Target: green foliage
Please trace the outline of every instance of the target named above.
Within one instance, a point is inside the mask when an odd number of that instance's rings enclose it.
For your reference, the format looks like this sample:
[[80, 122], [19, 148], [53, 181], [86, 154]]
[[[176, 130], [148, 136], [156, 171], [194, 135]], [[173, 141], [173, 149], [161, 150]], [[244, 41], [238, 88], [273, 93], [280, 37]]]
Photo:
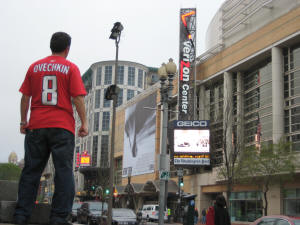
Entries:
[[0, 166], [0, 180], [19, 180], [19, 179], [21, 172], [21, 168], [13, 164], [9, 163], [1, 163]]
[[271, 184], [282, 184], [286, 181], [290, 180], [293, 178], [297, 163], [294, 151], [292, 149], [292, 144], [282, 139], [278, 144], [264, 144], [259, 148], [255, 147], [255, 146], [247, 148], [242, 152], [235, 170], [238, 171], [236, 178], [239, 182], [250, 183], [254, 183], [258, 185], [263, 193], [264, 197], [264, 215], [267, 215], [268, 203], [267, 193]]
[[254, 180], [252, 179], [259, 180], [263, 183], [283, 182], [293, 177], [296, 165], [296, 158], [293, 151], [291, 149], [291, 143], [287, 142], [282, 139], [278, 144], [263, 144], [259, 149], [254, 146], [245, 149], [241, 155], [238, 163], [235, 169], [239, 171], [238, 176], [239, 180], [245, 180], [251, 182]]

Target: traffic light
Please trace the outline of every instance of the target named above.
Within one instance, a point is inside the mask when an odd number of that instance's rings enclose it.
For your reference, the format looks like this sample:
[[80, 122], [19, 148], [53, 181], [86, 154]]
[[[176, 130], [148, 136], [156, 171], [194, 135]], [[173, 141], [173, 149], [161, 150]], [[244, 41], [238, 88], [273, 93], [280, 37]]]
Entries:
[[96, 186], [94, 185], [93, 186], [92, 184], [91, 189], [93, 192], [96, 188]]
[[184, 186], [183, 177], [179, 177], [179, 186], [182, 187]]
[[107, 189], [105, 189], [105, 193], [107, 196], [110, 192], [110, 191], [107, 187]]

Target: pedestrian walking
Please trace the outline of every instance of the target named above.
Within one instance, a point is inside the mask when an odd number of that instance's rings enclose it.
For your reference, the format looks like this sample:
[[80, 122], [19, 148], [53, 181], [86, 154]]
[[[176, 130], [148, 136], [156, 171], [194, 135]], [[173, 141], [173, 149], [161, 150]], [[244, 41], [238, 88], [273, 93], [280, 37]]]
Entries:
[[195, 208], [194, 219], [194, 224], [196, 225], [198, 223], [198, 219], [199, 215], [198, 210], [199, 209]]
[[[88, 132], [85, 109], [84, 97], [86, 93], [78, 67], [74, 64], [66, 59], [69, 53], [71, 42], [71, 38], [67, 33], [61, 32], [57, 32], [52, 35], [50, 42], [51, 55], [35, 62], [30, 66], [26, 74], [25, 78], [19, 91], [22, 93], [20, 109], [21, 115], [20, 132], [25, 135], [25, 165], [22, 171], [19, 182], [18, 197], [14, 215], [14, 224], [26, 225], [31, 215], [36, 198], [41, 176], [51, 153], [55, 170], [55, 190], [52, 202], [50, 217], [50, 225], [69, 225], [67, 218], [71, 211], [75, 193], [74, 188], [73, 165], [75, 125], [73, 114], [72, 100], [73, 101], [81, 121], [81, 125], [78, 131], [80, 137], [86, 136]], [[27, 114], [31, 105], [29, 121], [27, 121]]]
[[168, 215], [168, 223], [172, 222], [171, 221], [171, 209], [169, 208], [167, 209]]
[[218, 195], [214, 204], [214, 206], [209, 207], [209, 209], [206, 216], [206, 225], [231, 225], [229, 213], [228, 213], [226, 201], [223, 195]]
[[208, 211], [204, 208], [201, 213], [202, 214], [201, 223], [202, 224], [206, 224], [206, 211]]

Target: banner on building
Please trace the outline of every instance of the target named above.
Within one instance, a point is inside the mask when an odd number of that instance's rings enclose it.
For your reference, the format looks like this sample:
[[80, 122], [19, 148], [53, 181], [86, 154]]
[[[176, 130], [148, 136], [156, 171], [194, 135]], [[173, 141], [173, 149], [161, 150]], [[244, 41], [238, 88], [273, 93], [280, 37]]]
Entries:
[[179, 89], [178, 97], [179, 113], [178, 118], [184, 120], [194, 119], [194, 104], [195, 70], [196, 46], [196, 8], [184, 8], [180, 10], [180, 27], [179, 60], [179, 77], [178, 75], [179, 83], [178, 81]]
[[122, 177], [132, 176], [150, 173], [153, 173], [155, 168], [155, 147], [156, 115], [156, 94], [153, 94], [146, 97], [140, 101], [126, 109], [125, 114], [124, 141], [124, 151], [123, 160]]

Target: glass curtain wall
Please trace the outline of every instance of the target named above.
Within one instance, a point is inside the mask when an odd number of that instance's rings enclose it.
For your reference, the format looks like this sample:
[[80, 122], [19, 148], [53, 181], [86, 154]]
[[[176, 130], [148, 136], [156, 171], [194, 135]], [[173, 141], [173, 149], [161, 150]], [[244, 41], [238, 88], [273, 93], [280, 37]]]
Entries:
[[290, 141], [293, 143], [293, 149], [300, 152], [300, 46], [298, 45], [284, 50], [284, 87], [285, 109], [285, 133]]
[[215, 82], [210, 82], [206, 85], [206, 89], [205, 93], [206, 101], [205, 101], [208, 105], [204, 106], [207, 111], [204, 113], [209, 116], [210, 123], [211, 151], [211, 162], [212, 166], [217, 166], [223, 163], [223, 158], [223, 117], [223, 79]]
[[283, 195], [284, 215], [297, 216], [299, 217], [300, 215], [300, 189], [298, 188], [296, 189], [286, 189], [283, 191]]
[[97, 160], [98, 144], [98, 136], [96, 135], [94, 136], [93, 137], [93, 144], [92, 159], [92, 166], [95, 166], [93, 167], [97, 166]]
[[270, 59], [261, 65], [257, 66], [256, 69], [250, 70], [245, 73], [244, 78], [244, 134], [245, 142], [246, 146], [255, 145], [259, 147], [261, 142], [272, 140], [272, 71]]
[[262, 216], [263, 210], [263, 205], [262, 196], [261, 192], [255, 191], [248, 191], [246, 192], [232, 192], [230, 196], [230, 212], [231, 220], [232, 222], [237, 221], [246, 221], [251, 222]]
[[109, 136], [107, 135], [102, 135], [101, 138], [101, 153], [100, 166], [104, 168], [107, 168], [108, 166], [108, 152], [109, 140]]

